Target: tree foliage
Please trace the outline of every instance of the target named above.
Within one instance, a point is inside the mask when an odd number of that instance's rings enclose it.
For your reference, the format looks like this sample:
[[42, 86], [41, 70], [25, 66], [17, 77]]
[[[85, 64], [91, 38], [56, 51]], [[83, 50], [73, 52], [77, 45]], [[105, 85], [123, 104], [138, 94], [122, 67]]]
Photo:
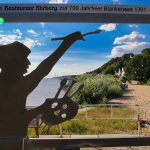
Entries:
[[124, 68], [125, 70], [125, 76], [127, 80], [135, 80], [140, 81], [146, 83], [150, 78], [150, 48], [146, 48], [140, 53], [142, 54], [135, 55], [131, 54], [133, 53], [125, 54], [121, 57], [112, 58], [109, 62], [106, 63], [102, 66], [94, 71], [95, 73], [108, 74], [114, 75], [116, 70], [118, 72], [119, 69]]
[[150, 48], [145, 48], [142, 52], [142, 54], [146, 55], [150, 55]]
[[131, 58], [131, 57], [135, 56], [131, 53], [127, 54], [125, 54], [121, 57], [112, 58], [112, 59], [99, 68], [95, 70], [92, 72], [90, 73], [94, 73], [95, 75], [95, 73], [100, 74], [98, 73], [109, 74], [114, 75], [115, 73], [115, 71], [117, 71], [121, 68], [123, 68], [127, 65]]
[[145, 82], [150, 78], [150, 55], [145, 54], [148, 52], [144, 53], [134, 56], [129, 62], [125, 68], [125, 74], [129, 81], [130, 80], [136, 80], [140, 81]]

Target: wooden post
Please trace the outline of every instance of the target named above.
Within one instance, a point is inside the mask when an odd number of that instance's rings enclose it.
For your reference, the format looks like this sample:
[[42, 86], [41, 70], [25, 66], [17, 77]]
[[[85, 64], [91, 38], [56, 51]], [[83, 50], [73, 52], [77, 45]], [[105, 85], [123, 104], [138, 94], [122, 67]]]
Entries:
[[137, 113], [138, 117], [138, 136], [140, 136], [140, 129], [141, 131], [140, 124], [140, 110], [139, 105], [137, 105], [138, 109]]
[[87, 108], [86, 106], [85, 113], [85, 120], [89, 119], [88, 118], [87, 113]]
[[36, 120], [37, 126], [35, 127], [36, 137], [39, 138], [39, 117], [40, 116], [36, 117]]
[[57, 125], [59, 126], [60, 138], [63, 138], [63, 132], [61, 124]]
[[112, 108], [113, 106], [111, 104], [111, 116], [110, 116], [112, 120], [112, 114], [113, 116], [112, 112]]

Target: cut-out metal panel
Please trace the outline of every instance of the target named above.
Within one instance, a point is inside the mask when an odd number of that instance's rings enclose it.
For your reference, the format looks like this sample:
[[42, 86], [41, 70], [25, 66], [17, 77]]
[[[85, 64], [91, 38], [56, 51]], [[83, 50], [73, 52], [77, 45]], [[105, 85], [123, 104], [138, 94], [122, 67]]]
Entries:
[[4, 18], [6, 23], [7, 22], [104, 22], [123, 23], [150, 23], [150, 6], [141, 6], [119, 5], [107, 5], [85, 4], [1, 4], [0, 7], [0, 17]]

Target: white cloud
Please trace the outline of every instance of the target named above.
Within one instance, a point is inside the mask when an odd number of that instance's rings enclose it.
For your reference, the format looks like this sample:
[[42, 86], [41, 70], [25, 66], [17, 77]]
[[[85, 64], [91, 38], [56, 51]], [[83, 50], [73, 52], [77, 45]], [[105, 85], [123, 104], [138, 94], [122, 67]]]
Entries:
[[27, 30], [27, 32], [33, 34], [31, 35], [37, 36], [38, 35], [34, 30], [30, 29], [31, 30]]
[[117, 37], [114, 42], [114, 44], [130, 44], [134, 42], [139, 42], [145, 39], [145, 35], [143, 34], [138, 33], [140, 32], [133, 31], [132, 33], [128, 35], [124, 35], [123, 37]]
[[53, 4], [60, 3], [64, 4], [68, 3], [69, 0], [49, 0], [49, 3], [55, 3]]
[[20, 29], [15, 29], [17, 30], [13, 30], [11, 33], [9, 30], [8, 34], [2, 34], [5, 32], [1, 31], [3, 32], [0, 32], [1, 33], [0, 36], [0, 45], [4, 45], [9, 44], [15, 41], [20, 41], [21, 43], [22, 37], [22, 33]]
[[18, 41], [25, 44], [26, 46], [30, 48], [34, 46], [39, 46], [43, 45], [38, 41], [40, 40], [35, 40], [28, 38], [23, 39], [22, 34], [22, 32], [18, 29], [14, 30], [12, 32], [10, 31], [6, 34], [0, 34], [0, 45], [6, 45], [12, 43], [16, 41]]
[[99, 27], [100, 30], [103, 30], [108, 32], [112, 31], [116, 29], [116, 24], [112, 23], [108, 23], [110, 24], [104, 24]]
[[15, 41], [20, 41], [21, 40], [21, 36], [19, 36], [15, 34], [11, 34], [7, 35], [3, 34], [0, 34], [0, 45], [5, 45], [11, 43]]
[[121, 56], [126, 53], [132, 53], [136, 54], [140, 53], [143, 49], [149, 47], [150, 45], [150, 43], [146, 42], [140, 42], [142, 43], [135, 42], [133, 43], [132, 43], [125, 45], [117, 46], [113, 48], [110, 56], [108, 57], [117, 57]]
[[148, 42], [146, 42], [144, 41], [146, 37], [145, 35], [135, 31], [134, 30], [131, 34], [123, 36], [124, 37], [118, 37], [114, 40], [114, 44], [121, 44], [118, 46], [113, 47], [112, 52], [111, 50], [111, 55], [107, 56], [110, 57], [117, 57], [121, 56], [126, 53], [132, 53], [137, 54], [141, 52], [144, 48], [150, 47], [150, 43]]
[[42, 22], [39, 24], [43, 27], [45, 27], [45, 23], [43, 22]]
[[37, 40], [33, 40], [29, 38], [25, 38], [27, 39], [23, 40], [24, 45], [25, 45], [30, 48], [36, 46], [41, 46], [42, 44]]
[[56, 36], [57, 35], [53, 32], [49, 32], [45, 31], [43, 33], [44, 37], [48, 37], [52, 38]]
[[136, 24], [129, 24], [128, 26], [131, 28], [137, 28], [140, 27]]
[[50, 36], [53, 37], [57, 36], [54, 34], [56, 33], [51, 32], [50, 31]]
[[14, 33], [20, 36], [22, 36], [22, 33], [20, 29], [17, 29], [13, 31]]

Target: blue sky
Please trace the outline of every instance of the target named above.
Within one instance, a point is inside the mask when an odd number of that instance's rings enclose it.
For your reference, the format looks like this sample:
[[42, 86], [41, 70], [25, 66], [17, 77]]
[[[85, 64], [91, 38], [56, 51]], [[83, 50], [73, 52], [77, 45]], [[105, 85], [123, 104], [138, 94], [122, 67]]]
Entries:
[[[86, 42], [80, 41], [76, 42], [58, 62], [55, 66], [52, 71], [48, 76], [49, 77], [65, 75], [72, 74], [79, 74], [96, 69], [109, 60], [114, 57], [120, 56], [126, 53], [132, 52], [136, 54], [141, 52], [141, 50], [147, 47], [150, 47], [150, 37], [148, 32], [150, 27], [150, 25], [142, 24], [116, 24], [92, 23], [42, 23], [8, 23], [0, 24], [0, 44], [2, 45], [10, 43], [17, 40], [22, 42], [26, 45], [31, 48], [32, 52], [29, 57], [32, 65], [30, 66], [29, 71], [30, 72], [44, 59], [52, 53], [59, 45], [61, 41], [51, 41], [51, 37], [59, 37], [64, 36], [76, 31], [80, 31], [83, 33], [94, 31], [98, 29], [104, 30], [100, 34], [94, 35], [85, 36]], [[1, 0], [0, 3], [60, 3], [66, 3], [103, 4], [116, 4], [139, 5], [150, 5], [150, 0], [27, 0], [24, 2], [24, 0]]]

